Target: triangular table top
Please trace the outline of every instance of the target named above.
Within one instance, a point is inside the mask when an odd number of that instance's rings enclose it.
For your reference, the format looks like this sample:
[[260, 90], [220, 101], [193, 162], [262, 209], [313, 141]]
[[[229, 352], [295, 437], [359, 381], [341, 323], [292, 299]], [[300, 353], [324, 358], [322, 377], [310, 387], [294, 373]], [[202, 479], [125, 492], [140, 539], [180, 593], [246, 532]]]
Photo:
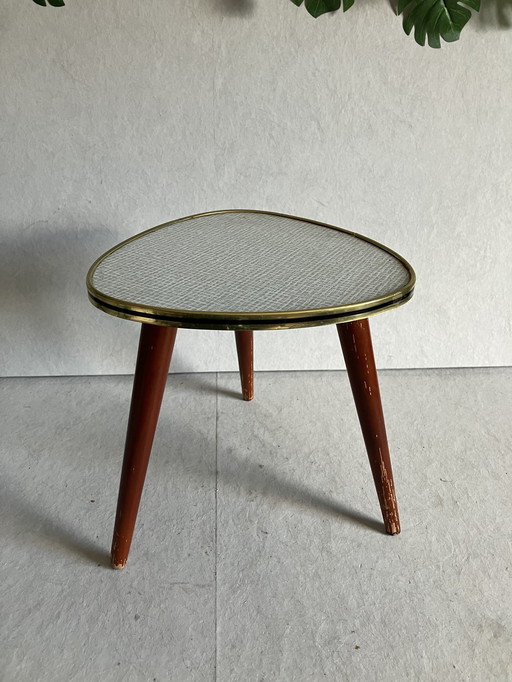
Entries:
[[269, 329], [309, 326], [360, 319], [402, 304], [412, 296], [415, 280], [414, 272], [410, 265], [396, 253], [370, 239], [343, 229], [310, 220], [274, 213], [245, 210], [229, 210], [196, 215], [170, 222], [141, 233], [111, 249], [93, 264], [86, 280], [92, 303], [106, 312], [120, 317], [161, 325], [210, 329]]

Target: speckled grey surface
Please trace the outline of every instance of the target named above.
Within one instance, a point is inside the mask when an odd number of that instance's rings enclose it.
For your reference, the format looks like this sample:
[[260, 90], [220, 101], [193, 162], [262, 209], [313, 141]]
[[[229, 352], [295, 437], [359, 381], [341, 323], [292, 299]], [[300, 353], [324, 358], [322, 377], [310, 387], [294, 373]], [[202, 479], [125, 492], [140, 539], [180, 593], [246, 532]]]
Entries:
[[298, 681], [363, 682], [508, 680], [512, 677], [511, 552], [512, 369], [381, 372], [381, 385], [402, 520], [403, 534], [394, 538], [381, 534], [378, 507], [345, 373], [339, 372], [256, 374], [254, 402], [241, 402], [237, 375], [172, 375], [169, 379], [130, 560], [122, 573], [108, 569], [107, 561], [132, 377], [0, 380], [2, 419], [0, 501], [2, 519], [0, 652], [2, 682], [93, 682]]
[[401, 290], [410, 282], [410, 273], [400, 260], [385, 250], [353, 235], [287, 217], [259, 213], [241, 212], [201, 216], [172, 224], [144, 234], [115, 250], [101, 261], [93, 273], [92, 284], [99, 293], [120, 301], [151, 307], [208, 312], [281, 312], [323, 309], [378, 299]]

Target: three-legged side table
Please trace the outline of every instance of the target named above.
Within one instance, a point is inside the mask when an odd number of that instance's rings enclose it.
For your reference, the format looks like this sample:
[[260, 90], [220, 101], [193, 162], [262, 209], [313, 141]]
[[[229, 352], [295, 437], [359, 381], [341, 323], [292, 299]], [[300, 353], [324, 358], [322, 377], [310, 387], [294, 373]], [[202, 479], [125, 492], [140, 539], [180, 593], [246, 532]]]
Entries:
[[142, 323], [112, 545], [112, 567], [123, 568], [127, 560], [176, 335], [177, 327], [235, 331], [243, 398], [250, 401], [253, 396], [253, 330], [280, 329], [336, 324], [387, 534], [399, 534], [400, 528], [394, 485], [368, 320], [369, 316], [400, 305], [411, 299], [415, 281], [414, 269], [398, 254], [366, 237], [315, 221], [262, 211], [232, 210], [195, 215], [161, 225], [136, 236], [111, 249], [94, 263], [87, 276], [88, 297], [95, 306], [110, 314]]

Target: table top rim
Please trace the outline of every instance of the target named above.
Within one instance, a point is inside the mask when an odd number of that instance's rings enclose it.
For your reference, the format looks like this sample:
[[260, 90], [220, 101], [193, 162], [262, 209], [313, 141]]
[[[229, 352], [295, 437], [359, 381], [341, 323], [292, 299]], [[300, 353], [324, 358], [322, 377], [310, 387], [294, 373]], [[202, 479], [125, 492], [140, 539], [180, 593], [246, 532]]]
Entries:
[[[411, 265], [400, 255], [388, 247], [364, 235], [336, 226], [311, 219], [270, 211], [251, 209], [222, 209], [187, 216], [172, 220], [140, 232], [117, 244], [96, 259], [88, 271], [86, 281], [90, 301], [97, 307], [107, 313], [125, 319], [161, 325], [199, 328], [238, 329], [277, 328], [315, 326], [342, 321], [351, 321], [372, 315], [401, 305], [412, 297], [416, 279], [415, 273]], [[198, 218], [221, 214], [257, 214], [268, 215], [290, 219], [341, 232], [373, 245], [396, 258], [405, 268], [409, 275], [409, 282], [404, 286], [378, 298], [333, 307], [291, 311], [225, 312], [165, 308], [151, 305], [143, 305], [113, 297], [96, 289], [92, 281], [97, 267], [111, 254], [145, 235], [175, 224]]]

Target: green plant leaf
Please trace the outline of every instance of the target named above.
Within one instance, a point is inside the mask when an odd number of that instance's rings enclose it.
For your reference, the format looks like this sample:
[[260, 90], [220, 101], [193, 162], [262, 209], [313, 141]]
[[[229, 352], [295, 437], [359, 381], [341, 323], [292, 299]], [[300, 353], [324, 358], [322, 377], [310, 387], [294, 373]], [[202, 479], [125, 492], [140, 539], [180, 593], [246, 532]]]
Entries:
[[[307, 10], [312, 16], [316, 18], [323, 14], [339, 10], [342, 5], [343, 7], [343, 11], [346, 11], [354, 4], [354, 0], [305, 0], [305, 6]], [[300, 6], [304, 0], [291, 0], [295, 5]]]
[[62, 0], [33, 0], [33, 2], [41, 6], [46, 6], [47, 4], [51, 6], [57, 7], [61, 7], [65, 5], [64, 1]]
[[305, 5], [307, 10], [312, 16], [316, 18], [325, 13], [334, 11], [338, 10], [341, 6], [341, 0], [305, 0]]
[[471, 17], [471, 13], [463, 4], [476, 11], [480, 10], [480, 0], [398, 0], [397, 14], [402, 14], [404, 10], [408, 10], [404, 17], [403, 24], [404, 31], [409, 35], [414, 27], [414, 37], [417, 43], [424, 46], [427, 37], [430, 47], [441, 48], [440, 37], [447, 42], [457, 41], [462, 30]]

